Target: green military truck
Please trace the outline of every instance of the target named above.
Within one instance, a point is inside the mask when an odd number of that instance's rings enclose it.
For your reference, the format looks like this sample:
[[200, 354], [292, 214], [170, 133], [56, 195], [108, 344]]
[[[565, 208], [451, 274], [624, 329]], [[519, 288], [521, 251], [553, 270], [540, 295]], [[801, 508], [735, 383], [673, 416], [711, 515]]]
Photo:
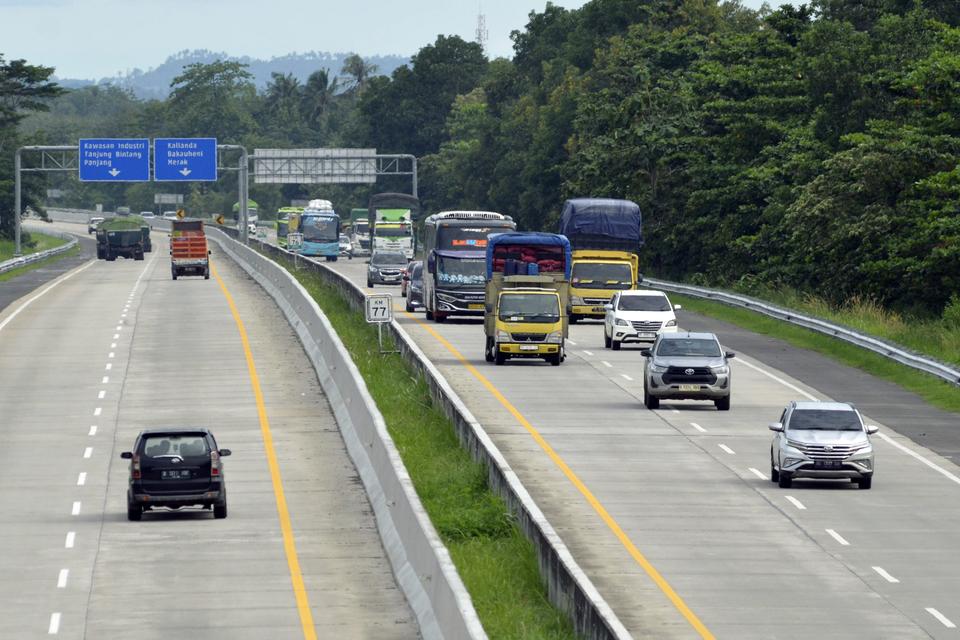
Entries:
[[[115, 261], [118, 256], [143, 261], [145, 252], [144, 231], [145, 222], [138, 216], [128, 216], [128, 217], [108, 219], [98, 225], [96, 232], [97, 244], [97, 258], [109, 261]], [[146, 234], [149, 236], [149, 226]]]

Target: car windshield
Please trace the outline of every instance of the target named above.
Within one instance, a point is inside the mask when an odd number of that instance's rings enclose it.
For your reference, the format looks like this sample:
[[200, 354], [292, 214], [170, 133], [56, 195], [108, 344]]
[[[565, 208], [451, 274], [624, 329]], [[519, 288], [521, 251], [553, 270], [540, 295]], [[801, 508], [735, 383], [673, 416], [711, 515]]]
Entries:
[[206, 456], [209, 452], [205, 436], [201, 434], [159, 434], [146, 437], [143, 446], [143, 455], [148, 458]]
[[662, 312], [671, 311], [671, 306], [668, 300], [665, 296], [651, 296], [625, 295], [621, 294], [618, 306], [618, 310], [631, 311], [657, 311]]
[[357, 223], [355, 226], [355, 232], [362, 235], [369, 233], [369, 225], [366, 223]]
[[416, 263], [410, 271], [410, 279], [416, 281], [420, 281], [422, 278], [422, 263]]
[[437, 261], [437, 280], [439, 284], [456, 286], [473, 285], [481, 285], [485, 284], [486, 264], [485, 259], [463, 259], [440, 256]]
[[539, 294], [511, 294], [502, 295], [500, 301], [499, 317], [502, 321], [511, 322], [534, 322], [549, 323], [556, 322], [559, 318], [559, 310], [558, 299], [555, 295]]
[[320, 216], [305, 216], [301, 217], [301, 230], [304, 240], [309, 241], [333, 241], [339, 239], [338, 226], [338, 219], [334, 217]]
[[666, 357], [719, 357], [721, 354], [719, 344], [714, 340], [708, 339], [686, 338], [681, 338], [677, 339], [663, 339], [657, 349], [656, 355]]
[[794, 430], [852, 431], [862, 431], [862, 425], [858, 414], [851, 410], [794, 410], [789, 420], [789, 429]]
[[573, 267], [571, 285], [576, 286], [600, 289], [629, 289], [632, 285], [632, 271], [629, 265], [621, 264], [575, 263]]
[[371, 264], [375, 266], [380, 266], [403, 267], [407, 265], [408, 261], [407, 257], [403, 254], [399, 253], [376, 253], [371, 259]]

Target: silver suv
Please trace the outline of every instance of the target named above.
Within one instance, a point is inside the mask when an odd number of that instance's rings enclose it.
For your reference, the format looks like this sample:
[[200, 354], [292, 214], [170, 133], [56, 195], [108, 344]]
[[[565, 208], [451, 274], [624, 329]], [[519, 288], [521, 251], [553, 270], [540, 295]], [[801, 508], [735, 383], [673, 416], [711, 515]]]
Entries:
[[716, 336], [711, 333], [660, 333], [651, 348], [640, 350], [645, 359], [644, 382], [644, 404], [649, 409], [657, 409], [661, 399], [682, 399], [713, 400], [718, 410], [725, 411], [730, 409], [731, 383], [731, 374], [728, 360], [736, 355], [731, 352], [724, 352]]
[[869, 436], [877, 432], [879, 427], [864, 424], [859, 411], [849, 403], [807, 401], [794, 401], [786, 407], [778, 422], [768, 425], [774, 436], [771, 449], [771, 480], [783, 488], [789, 488], [794, 478], [826, 478], [831, 479], [848, 478], [862, 489], [870, 489], [875, 466], [873, 448]]

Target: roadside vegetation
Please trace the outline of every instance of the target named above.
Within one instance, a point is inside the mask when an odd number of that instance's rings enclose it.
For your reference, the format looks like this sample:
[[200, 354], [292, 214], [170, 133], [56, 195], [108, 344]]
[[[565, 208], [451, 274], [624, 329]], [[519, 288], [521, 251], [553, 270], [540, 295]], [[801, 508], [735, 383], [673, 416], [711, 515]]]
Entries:
[[339, 292], [308, 271], [295, 269], [289, 261], [280, 261], [302, 284], [321, 307], [349, 351], [381, 413], [428, 514], [457, 567], [489, 638], [512, 640], [564, 640], [577, 638], [568, 619], [548, 602], [533, 547], [522, 534], [503, 501], [488, 488], [486, 467], [473, 461], [459, 443], [452, 422], [432, 404], [427, 385], [398, 354], [379, 354], [376, 328], [364, 321], [361, 313], [353, 310]]
[[[795, 346], [819, 352], [842, 363], [895, 383], [915, 393], [933, 405], [945, 410], [960, 413], [960, 388], [932, 376], [902, 365], [884, 357], [838, 339], [782, 322], [750, 310], [725, 305], [721, 303], [671, 293], [672, 302], [683, 305], [685, 310], [722, 320], [751, 331], [781, 339]], [[893, 340], [893, 336], [904, 337], [899, 331], [902, 320], [895, 314], [878, 309], [873, 305], [854, 306], [848, 311], [833, 309], [821, 302], [811, 301], [805, 306], [785, 299], [775, 301], [785, 306], [869, 332], [877, 336]], [[932, 323], [931, 331], [944, 330], [939, 338], [933, 333], [933, 340], [939, 339], [948, 342], [954, 350], [960, 342], [960, 330], [954, 327], [945, 330], [941, 323]], [[930, 353], [929, 345], [925, 350], [916, 348], [922, 341], [913, 337], [909, 346], [919, 352]], [[921, 337], [924, 329], [913, 326]]]
[[[34, 263], [31, 263], [4, 273], [0, 275], [0, 282], [6, 281], [33, 270], [48, 266], [66, 258], [79, 255], [80, 249], [79, 245], [62, 253]], [[5, 260], [12, 256], [12, 248], [8, 257], [0, 257], [0, 261]], [[57, 246], [64, 243], [66, 241], [61, 241]], [[54, 247], [45, 247], [49, 249]], [[53, 240], [60, 240], [55, 238]]]

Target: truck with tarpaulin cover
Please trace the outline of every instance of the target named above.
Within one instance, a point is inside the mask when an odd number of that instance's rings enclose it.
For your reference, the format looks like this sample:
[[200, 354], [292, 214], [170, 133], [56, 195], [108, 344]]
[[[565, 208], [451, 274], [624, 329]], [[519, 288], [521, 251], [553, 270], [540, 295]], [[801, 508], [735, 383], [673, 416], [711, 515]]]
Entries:
[[423, 299], [427, 319], [442, 322], [449, 316], [484, 316], [486, 253], [489, 234], [516, 230], [516, 224], [510, 217], [496, 212], [476, 211], [447, 211], [428, 216], [423, 222], [422, 237], [423, 256], [425, 265], [423, 272]]
[[170, 246], [172, 280], [177, 280], [179, 276], [186, 275], [202, 276], [208, 280], [210, 276], [209, 251], [205, 235], [204, 223], [201, 219], [185, 218], [171, 221]]
[[412, 195], [397, 193], [383, 193], [370, 196], [368, 207], [368, 216], [371, 226], [371, 239], [372, 251], [385, 251], [393, 253], [403, 253], [408, 259], [412, 259], [415, 253], [414, 230], [414, 219], [419, 214], [420, 204], [418, 198]]
[[639, 272], [639, 250], [643, 243], [641, 211], [637, 204], [628, 200], [600, 198], [579, 198], [565, 201], [560, 217], [559, 232], [568, 238], [572, 248], [573, 262], [570, 289], [571, 305], [569, 322], [576, 322], [581, 318], [604, 318], [605, 308], [616, 291], [636, 288], [641, 280]]
[[109, 261], [115, 261], [117, 257], [131, 258], [135, 260], [143, 260], [145, 251], [143, 227], [147, 225], [144, 220], [138, 216], [127, 216], [120, 218], [113, 218], [107, 219], [100, 223], [96, 229], [97, 251], [97, 258]]
[[565, 341], [569, 331], [567, 313], [572, 260], [570, 244], [566, 237], [557, 234], [509, 232], [489, 235], [486, 253], [486, 278], [484, 323], [486, 360], [502, 366], [510, 358], [542, 358], [557, 367], [565, 358]]

